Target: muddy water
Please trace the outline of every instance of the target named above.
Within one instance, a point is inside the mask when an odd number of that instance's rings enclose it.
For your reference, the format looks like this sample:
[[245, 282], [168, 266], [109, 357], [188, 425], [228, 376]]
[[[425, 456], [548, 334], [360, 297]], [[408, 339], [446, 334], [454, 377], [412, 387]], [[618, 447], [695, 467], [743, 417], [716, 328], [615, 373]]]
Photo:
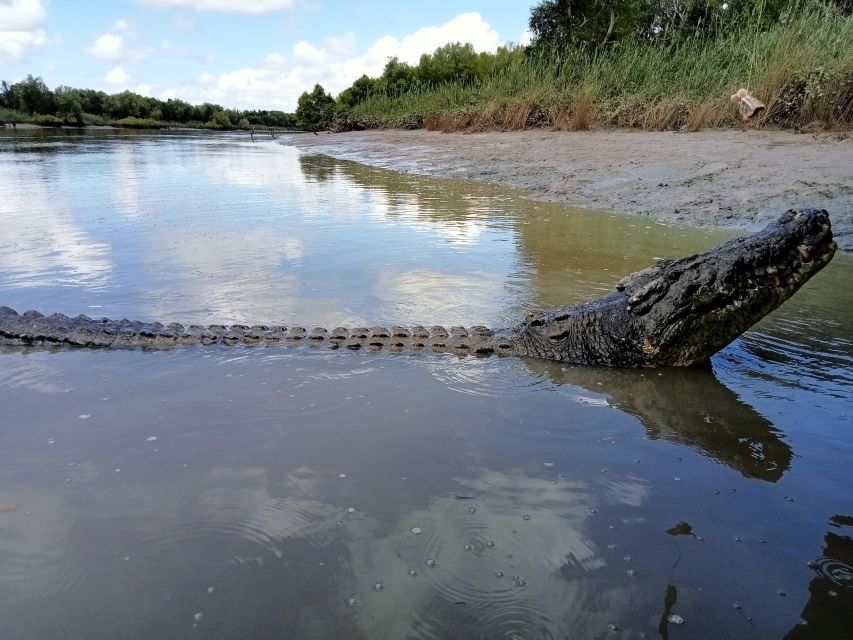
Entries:
[[[446, 355], [343, 354], [314, 350], [211, 348], [163, 352], [33, 351], [6, 349], [0, 360], [0, 636], [18, 639], [67, 638], [848, 638], [853, 624], [853, 402], [852, 260], [841, 255], [799, 295], [699, 370], [633, 372], [564, 367], [512, 358], [464, 359]], [[19, 134], [0, 137], [0, 305], [100, 316], [207, 322], [511, 324], [528, 310], [596, 295], [656, 256], [680, 255], [712, 245], [723, 237], [632, 218], [526, 202], [511, 192], [400, 175], [303, 154], [271, 141], [208, 135]]]

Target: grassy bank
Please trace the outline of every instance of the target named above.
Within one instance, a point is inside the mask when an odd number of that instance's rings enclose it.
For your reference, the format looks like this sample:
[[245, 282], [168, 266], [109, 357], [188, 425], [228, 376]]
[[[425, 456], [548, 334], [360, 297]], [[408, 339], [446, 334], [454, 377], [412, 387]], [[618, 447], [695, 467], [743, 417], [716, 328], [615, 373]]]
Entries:
[[575, 50], [560, 55], [529, 57], [495, 75], [473, 83], [450, 83], [430, 88], [421, 88], [395, 97], [375, 96], [354, 106], [341, 128], [421, 128], [445, 131], [511, 130], [541, 126], [579, 131], [596, 125], [658, 130], [685, 130], [734, 125], [740, 120], [728, 97], [740, 87], [747, 86], [768, 106], [755, 125], [794, 128], [812, 126], [830, 129], [849, 129], [853, 123], [853, 16], [844, 16], [835, 8], [809, 3], [807, 8], [793, 11], [773, 26], [760, 29], [758, 21], [746, 21], [737, 28], [717, 37], [692, 39], [674, 46], [634, 39], [597, 54]]

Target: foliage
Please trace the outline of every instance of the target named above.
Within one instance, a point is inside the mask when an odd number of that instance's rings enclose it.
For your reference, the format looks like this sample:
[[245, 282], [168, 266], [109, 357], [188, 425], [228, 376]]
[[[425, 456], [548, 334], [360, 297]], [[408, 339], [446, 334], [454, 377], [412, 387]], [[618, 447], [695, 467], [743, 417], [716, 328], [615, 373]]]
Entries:
[[147, 129], [160, 127], [160, 122], [149, 118], [140, 118], [132, 116], [127, 116], [114, 122], [115, 125], [124, 128]]
[[50, 126], [61, 127], [64, 123], [62, 119], [52, 115], [47, 115], [37, 114], [31, 118], [31, 123], [44, 126]]
[[234, 127], [227, 112], [223, 110], [219, 110], [214, 112], [205, 125], [211, 128], [222, 129], [233, 129]]
[[649, 32], [655, 15], [653, 4], [647, 0], [543, 0], [533, 7], [528, 25], [533, 36], [532, 45], [536, 48], [563, 50], [570, 47], [579, 48], [596, 48], [630, 37], [644, 30]]
[[370, 78], [366, 75], [362, 75], [348, 88], [339, 94], [338, 99], [338, 104], [347, 107], [352, 107], [379, 92], [379, 86], [378, 81]]
[[305, 92], [299, 97], [295, 115], [299, 126], [313, 130], [331, 127], [335, 114], [335, 100], [320, 84], [316, 84], [311, 93]]
[[51, 91], [40, 77], [29, 76], [24, 80], [12, 84], [0, 80], [0, 114], [7, 114], [1, 119], [7, 122], [30, 122], [49, 125], [62, 124], [77, 126], [115, 124], [119, 126], [159, 128], [163, 123], [180, 123], [186, 126], [208, 126], [212, 128], [230, 128], [245, 119], [251, 126], [282, 128], [293, 128], [296, 124], [296, 116], [280, 111], [240, 111], [209, 103], [193, 105], [178, 99], [161, 100], [126, 91], [110, 95], [102, 91], [61, 86]]
[[[736, 125], [740, 120], [728, 97], [740, 87], [747, 86], [768, 106], [755, 125], [799, 127], [814, 123], [827, 128], [853, 128], [853, 16], [837, 4], [800, 0], [780, 5], [768, 0], [766, 5], [743, 5], [740, 19], [726, 25], [718, 20], [700, 36], [682, 26], [651, 36], [632, 36], [605, 47], [579, 46], [559, 50], [531, 47], [523, 58], [473, 81], [453, 81], [434, 86], [422, 85], [400, 96], [375, 94], [352, 107], [347, 118], [349, 128], [404, 127], [421, 120], [427, 128], [446, 130], [511, 129], [534, 126], [574, 129], [605, 125], [659, 129], [696, 129], [705, 126]], [[695, 16], [677, 24], [699, 23]]]
[[450, 82], [470, 83], [480, 81], [494, 74], [500, 73], [523, 59], [525, 48], [513, 45], [499, 47], [495, 53], [485, 52], [477, 53], [471, 44], [451, 43], [438, 48], [431, 54], [423, 54], [415, 67], [392, 56], [387, 62], [380, 77], [372, 79], [365, 75], [357, 79], [351, 86], [340, 93], [337, 99], [338, 111], [336, 118], [338, 122], [347, 120], [347, 110], [373, 97], [381, 96], [396, 97], [413, 91], [428, 90]]

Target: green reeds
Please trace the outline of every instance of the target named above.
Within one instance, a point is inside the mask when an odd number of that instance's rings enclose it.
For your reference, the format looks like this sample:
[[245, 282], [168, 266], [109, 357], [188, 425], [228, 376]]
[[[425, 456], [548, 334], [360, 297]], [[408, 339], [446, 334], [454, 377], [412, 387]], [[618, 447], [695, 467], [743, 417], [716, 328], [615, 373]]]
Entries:
[[412, 127], [413, 123], [441, 131], [512, 129], [540, 126], [577, 130], [597, 126], [695, 130], [736, 124], [740, 120], [728, 97], [741, 87], [748, 87], [768, 106], [754, 124], [796, 128], [814, 124], [827, 129], [845, 129], [853, 125], [853, 16], [843, 15], [837, 7], [816, 2], [795, 2], [776, 24], [767, 25], [755, 13], [729, 32], [673, 43], [638, 40], [619, 43], [602, 52], [570, 51], [559, 54], [530, 56], [498, 73], [475, 82], [425, 87], [396, 96], [374, 96], [352, 108], [351, 119], [364, 128]]

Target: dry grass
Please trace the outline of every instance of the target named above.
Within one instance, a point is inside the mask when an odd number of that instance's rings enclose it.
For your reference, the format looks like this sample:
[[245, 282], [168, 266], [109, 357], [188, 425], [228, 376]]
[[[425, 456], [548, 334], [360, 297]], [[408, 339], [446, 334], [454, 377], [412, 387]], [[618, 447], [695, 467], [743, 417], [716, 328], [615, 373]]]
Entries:
[[720, 127], [732, 120], [732, 112], [730, 103], [727, 100], [720, 99], [716, 100], [706, 100], [690, 107], [683, 127], [684, 131], [695, 132], [708, 127]]
[[572, 129], [576, 131], [588, 130], [590, 123], [590, 117], [592, 110], [592, 93], [588, 88], [584, 88], [579, 93], [575, 101], [574, 107], [574, 111], [572, 119]]

